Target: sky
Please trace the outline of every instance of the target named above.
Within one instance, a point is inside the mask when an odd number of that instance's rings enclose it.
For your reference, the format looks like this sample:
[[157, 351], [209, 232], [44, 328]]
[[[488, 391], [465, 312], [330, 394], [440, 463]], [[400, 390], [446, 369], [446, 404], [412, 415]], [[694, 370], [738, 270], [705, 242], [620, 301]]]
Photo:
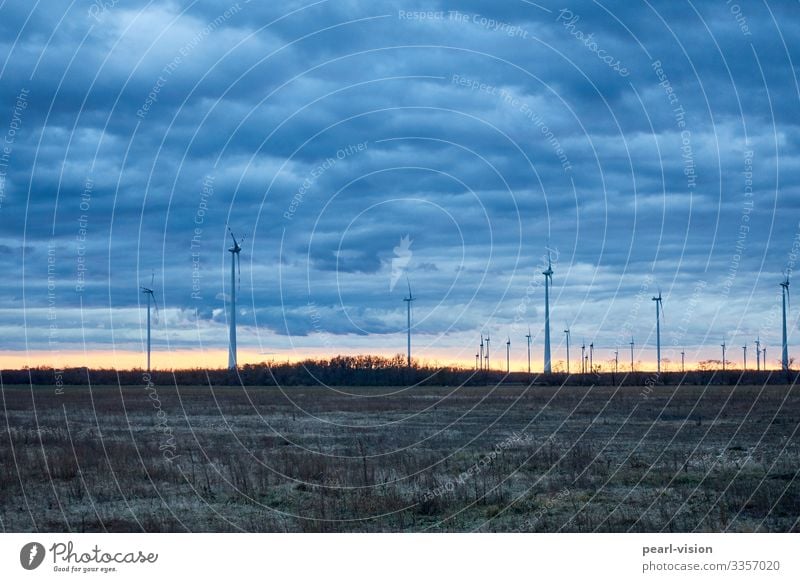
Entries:
[[[594, 344], [595, 363], [629, 362], [631, 337], [638, 366], [653, 366], [656, 338], [655, 294], [663, 293], [662, 343], [666, 367], [720, 357], [724, 341], [729, 359], [740, 366], [745, 344], [753, 368], [758, 337], [773, 368], [780, 355], [781, 279], [794, 268], [800, 246], [799, 38], [800, 6], [784, 2], [587, 2], [473, 1], [161, 2], [100, 1], [0, 3], [0, 281], [0, 367], [86, 365], [94, 367], [142, 367], [147, 307], [141, 285], [154, 289], [153, 367], [225, 367], [231, 290], [237, 294], [239, 363], [363, 353], [391, 355], [406, 352], [406, 295], [411, 284], [414, 357], [426, 363], [473, 365], [481, 334], [491, 335], [492, 365], [503, 369], [508, 340], [513, 370], [527, 367], [526, 336], [530, 328], [533, 368], [541, 368], [544, 336], [544, 271], [549, 255], [554, 273], [551, 300], [554, 366], [563, 366], [565, 329], [570, 328], [574, 369], [581, 344]], [[229, 228], [243, 242], [239, 264], [232, 278]], [[789, 303], [789, 341], [799, 338], [797, 312]]]

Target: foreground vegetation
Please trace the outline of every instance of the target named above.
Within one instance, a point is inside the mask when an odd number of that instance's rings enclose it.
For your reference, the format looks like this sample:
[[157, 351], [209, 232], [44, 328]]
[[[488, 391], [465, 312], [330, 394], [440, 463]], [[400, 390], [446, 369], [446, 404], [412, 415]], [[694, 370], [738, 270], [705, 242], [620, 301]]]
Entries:
[[494, 386], [387, 388], [137, 386], [3, 386], [0, 434], [0, 530], [5, 531], [571, 531], [800, 531], [799, 391], [789, 386]]

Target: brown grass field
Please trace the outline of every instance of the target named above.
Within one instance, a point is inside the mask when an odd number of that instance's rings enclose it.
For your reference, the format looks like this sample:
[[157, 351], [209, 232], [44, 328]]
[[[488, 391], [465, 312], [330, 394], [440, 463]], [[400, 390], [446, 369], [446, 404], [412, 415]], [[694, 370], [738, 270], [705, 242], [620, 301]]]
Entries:
[[52, 386], [3, 387], [0, 433], [0, 531], [138, 531], [371, 532], [422, 531], [583, 532], [800, 531], [800, 390], [787, 386], [658, 386], [653, 388], [502, 386], [455, 388], [257, 388], [66, 386], [59, 395]]

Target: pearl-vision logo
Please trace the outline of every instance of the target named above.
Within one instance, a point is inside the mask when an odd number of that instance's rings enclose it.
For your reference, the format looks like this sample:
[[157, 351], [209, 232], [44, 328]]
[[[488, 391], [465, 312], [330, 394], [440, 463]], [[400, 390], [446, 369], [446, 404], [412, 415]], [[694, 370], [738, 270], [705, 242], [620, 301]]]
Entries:
[[29, 542], [23, 546], [20, 552], [20, 562], [23, 568], [27, 570], [33, 570], [41, 565], [45, 557], [45, 549], [43, 545], [37, 542]]

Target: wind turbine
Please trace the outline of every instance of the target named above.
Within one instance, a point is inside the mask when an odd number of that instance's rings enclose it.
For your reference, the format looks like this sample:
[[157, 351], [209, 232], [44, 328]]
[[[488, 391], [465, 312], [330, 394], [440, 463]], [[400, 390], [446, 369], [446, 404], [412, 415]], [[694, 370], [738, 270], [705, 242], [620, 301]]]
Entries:
[[780, 285], [782, 289], [782, 368], [785, 372], [789, 370], [788, 342], [787, 335], [787, 304], [789, 300], [789, 276], [787, 272], [784, 281]]
[[585, 341], [583, 341], [581, 347], [581, 374], [585, 374], [586, 370], [585, 361]]
[[615, 355], [615, 374], [618, 373], [619, 355], [619, 349], [617, 348], [614, 353]]
[[243, 249], [228, 226], [228, 230], [233, 241], [233, 246], [227, 250], [232, 253], [231, 272], [231, 295], [229, 328], [229, 355], [228, 366], [229, 370], [235, 370], [237, 366], [236, 322], [236, 301], [237, 267], [240, 276], [240, 251]]
[[531, 371], [531, 345], [532, 337], [530, 332], [530, 328], [528, 328], [528, 334], [525, 336], [527, 340], [527, 348], [528, 368], [528, 372], [530, 375]]
[[755, 341], [755, 345], [757, 349], [756, 356], [757, 354], [757, 371], [760, 371], [761, 366], [760, 365], [761, 356], [760, 341], [760, 337], [756, 337], [758, 338]]
[[594, 372], [593, 367], [593, 342], [591, 342], [589, 346], [589, 372], [592, 373]]
[[155, 306], [157, 315], [158, 309], [153, 290], [154, 273], [151, 276], [151, 284], [150, 288], [142, 286], [140, 286], [141, 291], [147, 296], [147, 372], [149, 373], [151, 369], [151, 299]]
[[566, 369], [568, 375], [570, 372], [570, 331], [568, 327], [564, 331], [566, 338]]
[[746, 371], [747, 367], [747, 346], [746, 344], [742, 346], [743, 352], [743, 371]]
[[685, 372], [685, 350], [682, 350], [681, 355], [681, 369], [682, 373]]
[[507, 337], [507, 343], [506, 341], [507, 351], [507, 374], [511, 373], [510, 372], [510, 347], [511, 343], [510, 341], [510, 337]]
[[412, 363], [411, 350], [411, 303], [416, 299], [412, 295], [410, 284], [410, 282], [407, 277], [408, 291], [408, 296], [402, 300], [407, 303], [407, 367], [411, 367]]
[[484, 355], [484, 339], [482, 334], [481, 332], [480, 351], [480, 369], [483, 369]]
[[475, 358], [476, 358], [475, 362], [475, 370], [477, 371], [479, 368], [479, 355], [480, 354], [476, 353]]
[[726, 352], [726, 346], [724, 338], [723, 341], [721, 345], [722, 351], [722, 370], [724, 373], [726, 365], [725, 359], [727, 357], [725, 356]]
[[549, 289], [552, 284], [552, 278], [553, 272], [551, 262], [550, 251], [548, 248], [548, 266], [546, 270], [542, 272], [545, 278], [545, 326], [544, 349], [544, 373], [550, 374], [552, 370], [551, 365], [550, 325], [550, 316], [549, 293]]
[[633, 336], [632, 336], [630, 344], [631, 362], [631, 371], [633, 374], [634, 370], [634, 340]]
[[660, 332], [660, 318], [663, 313], [663, 308], [661, 291], [659, 290], [658, 296], [651, 299], [656, 302], [657, 328], [657, 372], [660, 373], [661, 371], [661, 355]]
[[490, 357], [489, 348], [490, 340], [490, 336], [488, 333], [487, 336], [485, 340], [486, 354], [485, 359], [486, 357], [486, 370], [488, 371], [490, 368]]

